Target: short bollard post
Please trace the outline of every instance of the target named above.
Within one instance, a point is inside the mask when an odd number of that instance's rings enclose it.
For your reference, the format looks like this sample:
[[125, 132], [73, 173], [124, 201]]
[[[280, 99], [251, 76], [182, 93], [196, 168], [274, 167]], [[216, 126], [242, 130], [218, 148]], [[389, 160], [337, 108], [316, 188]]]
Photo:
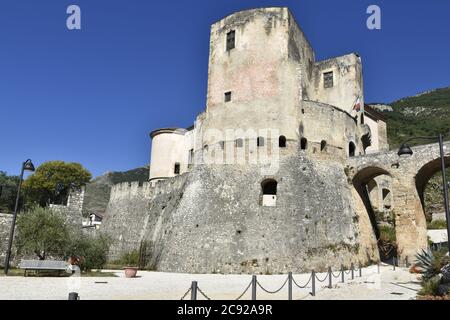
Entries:
[[351, 279], [354, 280], [354, 265], [355, 264], [351, 263]]
[[379, 275], [380, 271], [380, 264], [378, 261], [377, 266], [377, 272]]
[[197, 294], [198, 286], [197, 281], [193, 281], [191, 285], [191, 300], [197, 300]]
[[77, 292], [70, 292], [68, 298], [68, 300], [79, 300], [79, 296]]
[[396, 264], [396, 259], [397, 258], [393, 257], [393, 269], [395, 272]]
[[408, 267], [409, 267], [408, 256], [406, 256], [405, 259], [405, 266]]
[[314, 296], [315, 296], [315, 272], [316, 271], [312, 270], [311, 277], [312, 286], [312, 290], [311, 295]]
[[344, 267], [345, 266], [341, 265], [341, 282], [343, 283], [345, 282], [345, 278]]
[[292, 282], [293, 284], [292, 278], [293, 280], [292, 272], [289, 272], [288, 277], [288, 300], [292, 300]]
[[328, 272], [329, 282], [329, 286], [328, 286], [330, 290], [332, 287], [332, 269], [333, 268], [329, 267]]
[[362, 277], [362, 272], [361, 263], [359, 263], [359, 277]]
[[257, 279], [256, 275], [253, 275], [252, 278], [252, 300], [256, 300]]

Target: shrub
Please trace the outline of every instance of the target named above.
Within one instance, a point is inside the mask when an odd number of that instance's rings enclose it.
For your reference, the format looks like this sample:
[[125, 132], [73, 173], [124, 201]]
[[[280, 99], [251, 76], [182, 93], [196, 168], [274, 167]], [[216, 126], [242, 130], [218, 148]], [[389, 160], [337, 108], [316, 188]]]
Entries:
[[130, 252], [124, 253], [121, 257], [119, 261], [119, 264], [126, 266], [138, 266], [139, 262], [139, 251], [135, 249]]
[[423, 281], [421, 290], [418, 293], [418, 295], [425, 296], [433, 296], [437, 295], [438, 290], [441, 280], [439, 276], [435, 276], [431, 278]]
[[428, 222], [427, 228], [430, 229], [445, 229], [447, 228], [447, 224], [445, 220], [435, 220], [429, 223]]
[[74, 255], [80, 257], [81, 259], [80, 269], [83, 271], [88, 271], [92, 269], [102, 269], [107, 261], [107, 256], [111, 242], [109, 237], [102, 235], [92, 237], [86, 236], [82, 234], [77, 234], [79, 235], [75, 235], [72, 241], [72, 246], [69, 252], [70, 255]]

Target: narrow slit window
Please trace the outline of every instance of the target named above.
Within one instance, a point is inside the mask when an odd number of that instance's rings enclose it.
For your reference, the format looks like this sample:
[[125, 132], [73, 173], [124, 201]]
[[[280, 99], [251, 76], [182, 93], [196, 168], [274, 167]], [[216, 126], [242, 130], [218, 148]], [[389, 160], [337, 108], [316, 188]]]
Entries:
[[226, 50], [229, 51], [235, 48], [235, 31], [233, 30], [227, 33], [226, 46]]
[[279, 139], [279, 147], [282, 148], [286, 148], [286, 137], [284, 136], [280, 136]]

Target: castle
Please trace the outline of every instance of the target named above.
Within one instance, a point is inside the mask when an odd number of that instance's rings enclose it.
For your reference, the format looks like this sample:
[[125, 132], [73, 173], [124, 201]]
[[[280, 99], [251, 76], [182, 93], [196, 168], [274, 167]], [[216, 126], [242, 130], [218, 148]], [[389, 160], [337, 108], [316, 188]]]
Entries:
[[213, 24], [211, 30], [206, 110], [197, 117], [191, 128], [163, 128], [151, 132], [152, 145], [149, 182], [123, 183], [113, 187], [103, 227], [115, 240], [110, 251], [111, 259], [138, 248], [143, 241], [149, 243], [150, 267], [160, 271], [206, 273], [216, 272], [238, 273], [303, 271], [359, 262], [364, 264], [379, 260], [374, 208], [395, 211], [399, 255], [404, 261], [426, 246], [426, 227], [423, 215], [423, 186], [432, 174], [440, 168], [435, 164], [437, 150], [433, 144], [414, 150], [414, 156], [404, 160], [388, 147], [386, 121], [382, 114], [364, 104], [362, 61], [358, 54], [353, 53], [317, 62], [313, 49], [289, 10], [285, 8], [261, 8], [236, 12]]

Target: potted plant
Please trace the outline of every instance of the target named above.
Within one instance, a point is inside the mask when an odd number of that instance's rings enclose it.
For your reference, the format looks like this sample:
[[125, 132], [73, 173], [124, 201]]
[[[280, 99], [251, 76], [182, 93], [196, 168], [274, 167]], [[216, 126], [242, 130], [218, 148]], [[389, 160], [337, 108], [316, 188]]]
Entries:
[[125, 267], [123, 267], [125, 273], [125, 277], [128, 278], [132, 278], [136, 277], [138, 269], [139, 254], [137, 250], [133, 250], [132, 252], [125, 253], [122, 258], [123, 263], [124, 261]]

